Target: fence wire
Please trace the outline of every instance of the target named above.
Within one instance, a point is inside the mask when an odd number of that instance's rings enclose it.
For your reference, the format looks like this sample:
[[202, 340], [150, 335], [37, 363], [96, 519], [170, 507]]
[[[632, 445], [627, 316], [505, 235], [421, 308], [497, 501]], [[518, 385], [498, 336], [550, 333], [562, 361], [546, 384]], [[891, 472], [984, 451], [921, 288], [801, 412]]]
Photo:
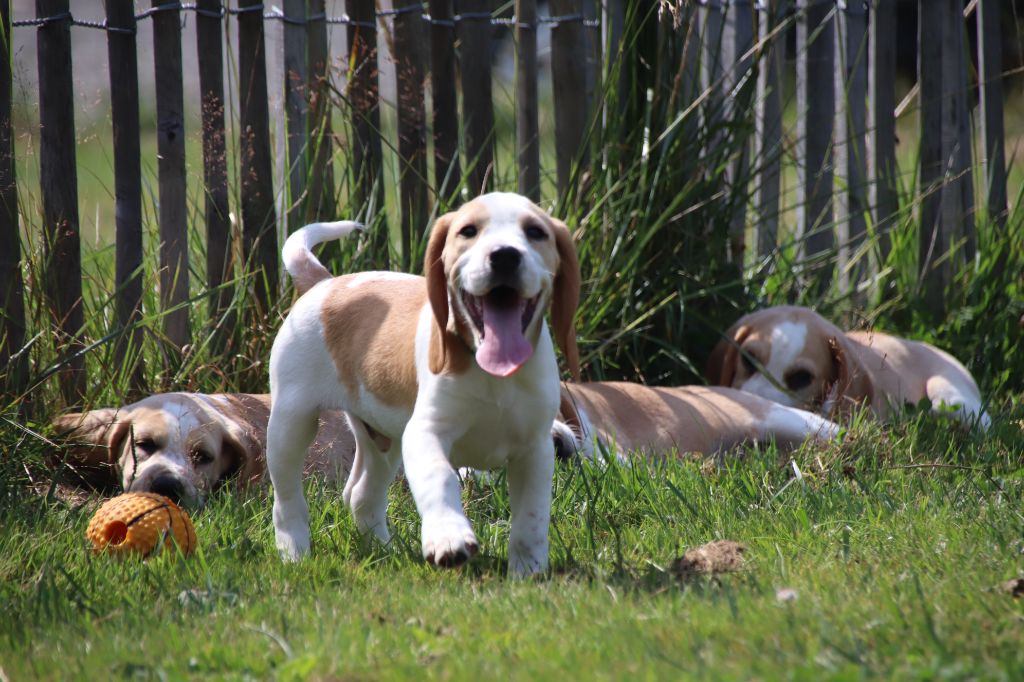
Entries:
[[[155, 6], [134, 16], [136, 21], [144, 20], [164, 12], [193, 12], [198, 15], [221, 19], [226, 15], [237, 15], [260, 12], [264, 20], [272, 20], [294, 25], [303, 25], [319, 22], [335, 25], [347, 25], [365, 28], [376, 28], [377, 22], [355, 20], [346, 13], [335, 16], [320, 14], [298, 17], [288, 16], [277, 6], [266, 12], [262, 3], [231, 8], [221, 4], [219, 9], [213, 10], [198, 7], [195, 3], [172, 2]], [[423, 21], [432, 25], [452, 27], [464, 22], [489, 22], [492, 26], [513, 27], [535, 30], [541, 25], [557, 26], [568, 23], [581, 23], [585, 26], [595, 28], [600, 25], [599, 21], [590, 19], [581, 14], [573, 14], [538, 17], [535, 23], [520, 22], [514, 17], [498, 17], [486, 12], [458, 14], [449, 19], [436, 19], [424, 12], [422, 2], [397, 8], [380, 10], [374, 13], [377, 20], [409, 14], [418, 13]], [[66, 23], [70, 25], [103, 30], [113, 33], [126, 34], [136, 34], [135, 28], [111, 26], [107, 21], [93, 21], [76, 19], [70, 11], [49, 16], [12, 20], [12, 27], [43, 27], [51, 24]]]

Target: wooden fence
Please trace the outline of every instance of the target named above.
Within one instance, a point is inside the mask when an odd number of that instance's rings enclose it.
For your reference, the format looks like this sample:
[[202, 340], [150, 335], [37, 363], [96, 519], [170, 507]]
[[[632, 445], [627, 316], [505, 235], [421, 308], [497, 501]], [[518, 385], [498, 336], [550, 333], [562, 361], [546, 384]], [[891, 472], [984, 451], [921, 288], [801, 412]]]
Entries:
[[[194, 13], [200, 68], [206, 237], [206, 284], [214, 293], [211, 316], [223, 314], [232, 295], [222, 285], [244, 267], [257, 307], [266, 311], [279, 295], [277, 223], [284, 220], [289, 230], [317, 216], [333, 217], [332, 142], [327, 24], [347, 25], [349, 51], [344, 91], [351, 127], [347, 151], [356, 181], [353, 204], [383, 204], [379, 53], [386, 33], [396, 68], [398, 125], [396, 146], [400, 160], [401, 269], [411, 270], [411, 242], [424, 233], [432, 204], [462, 182], [473, 193], [492, 187], [495, 140], [492, 68], [494, 25], [514, 33], [516, 58], [515, 125], [519, 191], [538, 200], [541, 191], [537, 35], [539, 25], [550, 24], [558, 190], [561, 196], [590, 160], [587, 133], [613, 115], [599, 96], [623, 41], [626, 0], [551, 0], [544, 15], [535, 0], [515, 0], [513, 17], [497, 15], [495, 0], [431, 0], [380, 9], [373, 0], [347, 0], [344, 15], [327, 16], [324, 0], [284, 0], [280, 11], [244, 0], [227, 6], [216, 0], [199, 0], [193, 4], [152, 0], [151, 8], [135, 16], [130, 2], [106, 0], [107, 21], [97, 24], [75, 20], [68, 0], [36, 0], [36, 17], [12, 20], [10, 2], [0, 3], [6, 47], [0, 73], [0, 274], [3, 286], [0, 362], [15, 394], [28, 386], [21, 258], [13, 141], [10, 30], [36, 30], [38, 43], [41, 182], [45, 288], [59, 350], [66, 361], [60, 373], [62, 394], [72, 404], [84, 395], [83, 320], [70, 31], [77, 26], [105, 29], [109, 48], [116, 198], [116, 316], [118, 357], [127, 357], [140, 347], [143, 235], [136, 25], [153, 22], [158, 126], [160, 301], [164, 336], [179, 349], [190, 342], [184, 131], [195, 124], [184, 120], [181, 44], [182, 13]], [[727, 171], [731, 184], [755, 187], [753, 201], [739, 208], [730, 225], [730, 260], [770, 256], [779, 244], [781, 164], [790, 153], [798, 170], [797, 233], [806, 255], [836, 253], [838, 284], [855, 290], [868, 275], [867, 260], [855, 257], [871, 230], [881, 236], [897, 214], [895, 143], [895, 0], [677, 1], [651, 4], [648, 20], [660, 21], [668, 39], [689, 40], [686, 58], [697, 60], [679, 71], [694, 102], [705, 99], [706, 118], [754, 116], [755, 134]], [[956, 243], [960, 259], [972, 256], [975, 221], [965, 13], [976, 12], [984, 201], [989, 216], [1006, 219], [998, 0], [920, 0], [918, 96], [922, 126], [920, 163], [921, 271], [937, 311], [956, 262], [944, 257]], [[237, 31], [238, 170], [243, 264], [231, 263], [229, 188], [222, 39], [231, 21]], [[286, 79], [286, 215], [276, 215], [266, 59], [283, 59]], [[782, 86], [787, 67], [795, 69], [797, 124], [791, 149], [784, 136]], [[271, 21], [283, 22], [284, 54], [267, 55], [264, 28]], [[796, 32], [795, 60], [784, 59], [784, 34]]]

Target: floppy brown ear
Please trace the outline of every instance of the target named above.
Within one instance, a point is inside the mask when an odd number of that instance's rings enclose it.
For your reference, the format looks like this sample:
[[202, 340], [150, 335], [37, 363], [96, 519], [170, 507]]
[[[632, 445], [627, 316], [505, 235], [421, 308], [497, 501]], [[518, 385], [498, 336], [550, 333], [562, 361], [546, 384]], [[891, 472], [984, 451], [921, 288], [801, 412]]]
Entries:
[[264, 448], [253, 438], [247, 434], [236, 434], [229, 432], [225, 434], [222, 444], [222, 454], [227, 460], [218, 484], [233, 478], [238, 487], [244, 488], [255, 483], [261, 479], [266, 470], [266, 464]]
[[117, 422], [117, 408], [105, 408], [84, 413], [72, 413], [59, 416], [53, 420], [52, 426], [57, 434], [62, 439], [65, 446], [59, 453], [54, 453], [54, 460], [67, 464], [88, 483], [113, 483], [116, 479], [115, 460], [124, 438], [129, 433], [130, 421]]
[[449, 305], [446, 278], [444, 268], [443, 255], [448, 233], [454, 214], [448, 213], [436, 219], [428, 243], [425, 256], [424, 268], [429, 302], [438, 328], [437, 348], [432, 347], [430, 355], [430, 370], [435, 374], [442, 373], [449, 350], [447, 328], [449, 316]]
[[707, 363], [705, 371], [705, 377], [710, 385], [732, 386], [740, 356], [740, 347], [750, 333], [750, 328], [737, 322], [725, 334], [712, 351]]
[[843, 336], [831, 336], [828, 340], [836, 381], [827, 392], [828, 397], [835, 399], [832, 411], [848, 411], [858, 405], [870, 403], [874, 388], [869, 376], [850, 346], [849, 341]]
[[577, 255], [572, 235], [564, 223], [556, 219], [552, 219], [557, 250], [559, 255], [559, 269], [554, 281], [551, 308], [552, 331], [556, 342], [562, 350], [568, 364], [571, 375], [576, 381], [580, 381], [580, 370], [574, 320], [580, 299], [581, 281]]

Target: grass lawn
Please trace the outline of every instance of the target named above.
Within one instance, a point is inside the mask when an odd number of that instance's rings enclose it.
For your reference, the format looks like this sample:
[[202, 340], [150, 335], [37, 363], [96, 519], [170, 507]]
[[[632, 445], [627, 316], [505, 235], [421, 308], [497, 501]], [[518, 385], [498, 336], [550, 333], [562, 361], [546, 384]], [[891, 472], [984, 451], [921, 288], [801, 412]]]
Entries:
[[[1024, 569], [1022, 402], [1011, 399], [998, 406], [996, 425], [987, 436], [966, 434], [951, 422], [920, 414], [887, 428], [868, 423], [854, 424], [840, 443], [824, 448], [807, 446], [790, 458], [770, 448], [748, 451], [719, 467], [693, 459], [629, 468], [576, 464], [561, 467], [556, 476], [550, 575], [521, 583], [505, 578], [508, 502], [504, 479], [467, 484], [465, 500], [481, 542], [481, 554], [463, 570], [441, 571], [426, 566], [418, 555], [418, 517], [404, 483], [392, 486], [392, 547], [363, 547], [336, 489], [310, 482], [315, 556], [297, 565], [283, 565], [274, 553], [269, 499], [221, 494], [195, 516], [201, 547], [187, 560], [169, 552], [148, 561], [120, 562], [88, 552], [83, 531], [99, 500], [71, 503], [30, 494], [7, 465], [0, 531], [0, 664], [6, 679], [180, 679], [209, 677], [235, 679], [604, 678], [839, 679], [864, 677], [1021, 679], [1024, 675], [1024, 602], [1000, 587]], [[745, 567], [737, 572], [685, 578], [673, 572], [673, 561], [687, 549], [721, 537], [746, 544]], [[8, 453], [31, 460], [43, 450], [40, 442], [5, 424], [0, 431]]]

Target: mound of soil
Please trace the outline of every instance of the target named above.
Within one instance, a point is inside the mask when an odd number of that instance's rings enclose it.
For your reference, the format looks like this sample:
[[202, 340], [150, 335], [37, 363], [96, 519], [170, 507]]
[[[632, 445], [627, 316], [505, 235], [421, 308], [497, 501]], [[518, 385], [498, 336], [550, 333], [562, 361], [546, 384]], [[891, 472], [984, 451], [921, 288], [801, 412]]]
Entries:
[[687, 578], [704, 575], [712, 575], [740, 570], [744, 564], [744, 553], [746, 549], [744, 545], [738, 542], [729, 540], [718, 540], [686, 551], [682, 557], [676, 559], [672, 564], [671, 569], [672, 573], [682, 578]]

